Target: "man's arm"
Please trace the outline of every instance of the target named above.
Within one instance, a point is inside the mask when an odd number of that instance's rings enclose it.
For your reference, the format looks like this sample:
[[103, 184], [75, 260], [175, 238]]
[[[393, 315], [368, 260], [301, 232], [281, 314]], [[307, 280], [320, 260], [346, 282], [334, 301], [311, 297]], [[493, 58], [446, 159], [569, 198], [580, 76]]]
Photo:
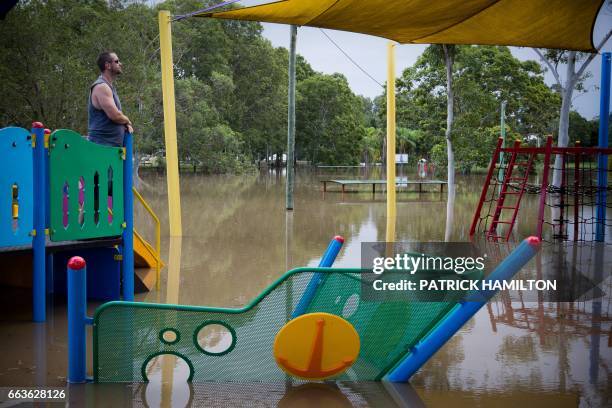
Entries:
[[92, 102], [96, 102], [93, 106], [103, 110], [106, 114], [113, 122], [131, 127], [131, 123], [128, 117], [119, 110], [115, 104], [110, 87], [105, 84], [99, 84], [92, 89]]

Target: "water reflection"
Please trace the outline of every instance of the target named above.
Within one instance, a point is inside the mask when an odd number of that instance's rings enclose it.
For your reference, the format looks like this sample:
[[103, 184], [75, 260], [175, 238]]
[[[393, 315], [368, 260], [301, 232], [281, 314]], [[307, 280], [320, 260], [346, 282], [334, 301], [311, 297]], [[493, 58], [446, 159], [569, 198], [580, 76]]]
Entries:
[[182, 358], [172, 355], [166, 354], [155, 358], [150, 361], [147, 368], [147, 373], [149, 382], [143, 385], [144, 400], [147, 407], [175, 407], [179, 408], [189, 406], [192, 398], [192, 388], [188, 380], [190, 372], [190, 368]]
[[165, 303], [172, 304], [179, 304], [179, 299], [181, 276], [182, 237], [169, 237], [168, 263], [167, 274], [166, 297]]
[[165, 407], [261, 407], [393, 407], [412, 408], [425, 406], [419, 395], [423, 395], [423, 390], [417, 390], [409, 384], [385, 384], [378, 382], [349, 383], [341, 382], [309, 383], [298, 382], [276, 383], [191, 383], [181, 382], [181, 393], [172, 394], [170, 399], [163, 396], [159, 382], [150, 381], [150, 383], [85, 385], [73, 386], [69, 390], [70, 404], [76, 406], [98, 407], [121, 406]]
[[353, 406], [348, 398], [336, 387], [331, 385], [319, 383], [311, 383], [297, 386], [296, 388], [289, 387], [285, 394], [278, 402], [277, 406], [280, 408], [288, 408], [292, 407], [301, 408], [305, 408], [315, 406], [344, 408]]

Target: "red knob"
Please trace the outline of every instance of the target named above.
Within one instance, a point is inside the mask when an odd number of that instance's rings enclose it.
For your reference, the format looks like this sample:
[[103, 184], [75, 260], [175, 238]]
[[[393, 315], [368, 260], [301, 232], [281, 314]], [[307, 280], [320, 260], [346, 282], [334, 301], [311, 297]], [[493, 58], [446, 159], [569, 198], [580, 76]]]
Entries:
[[538, 237], [534, 236], [531, 236], [527, 238], [527, 241], [530, 245], [535, 246], [539, 245], [541, 241]]
[[338, 235], [334, 237], [334, 240], [338, 241], [340, 243], [344, 243], [344, 241], [345, 241], [343, 237], [339, 235]]
[[69, 268], [73, 270], [80, 270], [85, 268], [86, 264], [85, 260], [82, 257], [76, 256], [70, 259], [68, 263], [68, 268]]
[[44, 125], [40, 122], [37, 121], [32, 123], [32, 128], [44, 128]]

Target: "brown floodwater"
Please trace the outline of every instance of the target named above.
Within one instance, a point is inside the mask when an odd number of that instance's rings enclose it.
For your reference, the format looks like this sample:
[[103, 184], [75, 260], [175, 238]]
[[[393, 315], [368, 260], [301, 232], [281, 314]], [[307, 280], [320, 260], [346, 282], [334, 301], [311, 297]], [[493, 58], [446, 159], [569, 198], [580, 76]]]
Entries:
[[[594, 273], [604, 294], [593, 299], [559, 303], [537, 298], [523, 298], [522, 293], [501, 293], [482, 309], [406, 384], [332, 382], [305, 384], [300, 382], [227, 384], [221, 383], [186, 383], [188, 368], [180, 358], [164, 357], [149, 366], [150, 383], [70, 386], [69, 393], [76, 406], [237, 406], [324, 407], [377, 406], [537, 407], [612, 406], [612, 278], [609, 246], [595, 263], [591, 247], [568, 251], [549, 244], [526, 267], [520, 276], [537, 276], [548, 268], [577, 268], [592, 278]], [[369, 186], [342, 194], [332, 185], [324, 195], [319, 180], [339, 178], [379, 179], [381, 169], [346, 169], [297, 170], [294, 208], [293, 212], [285, 212], [285, 178], [283, 172], [265, 171], [255, 175], [229, 176], [205, 176], [185, 173], [181, 177], [183, 238], [169, 238], [165, 175], [152, 172], [142, 173], [139, 190], [162, 220], [162, 257], [168, 265], [161, 272], [160, 290], [136, 295], [136, 301], [229, 307], [242, 307], [290, 268], [316, 265], [333, 235], [344, 235], [345, 243], [334, 266], [361, 267], [360, 242], [386, 240], [386, 195], [378, 191], [373, 195]], [[46, 324], [31, 323], [31, 290], [4, 287], [0, 288], [0, 386], [66, 386], [67, 362], [67, 333], [65, 297], [50, 296]], [[396, 241], [468, 241], [470, 224], [477, 205], [484, 175], [458, 176], [456, 194], [451, 207], [438, 187], [428, 186], [425, 193], [413, 192], [415, 185], [397, 193]], [[525, 196], [517, 224], [518, 236], [528, 236], [536, 231], [538, 196]], [[154, 227], [143, 209], [136, 203], [135, 227], [152, 242]], [[502, 255], [509, 250], [503, 245], [486, 250]], [[89, 302], [90, 315], [100, 303]]]

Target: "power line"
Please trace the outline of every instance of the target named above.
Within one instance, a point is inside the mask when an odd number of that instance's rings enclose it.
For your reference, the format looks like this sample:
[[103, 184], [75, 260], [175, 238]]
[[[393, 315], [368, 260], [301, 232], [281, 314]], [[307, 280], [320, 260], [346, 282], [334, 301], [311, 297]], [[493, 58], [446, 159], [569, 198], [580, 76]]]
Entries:
[[346, 53], [323, 29], [319, 28], [320, 31], [326, 36], [328, 40], [342, 52], [355, 66], [371, 79], [380, 86], [385, 87], [379, 82], [363, 68]]

